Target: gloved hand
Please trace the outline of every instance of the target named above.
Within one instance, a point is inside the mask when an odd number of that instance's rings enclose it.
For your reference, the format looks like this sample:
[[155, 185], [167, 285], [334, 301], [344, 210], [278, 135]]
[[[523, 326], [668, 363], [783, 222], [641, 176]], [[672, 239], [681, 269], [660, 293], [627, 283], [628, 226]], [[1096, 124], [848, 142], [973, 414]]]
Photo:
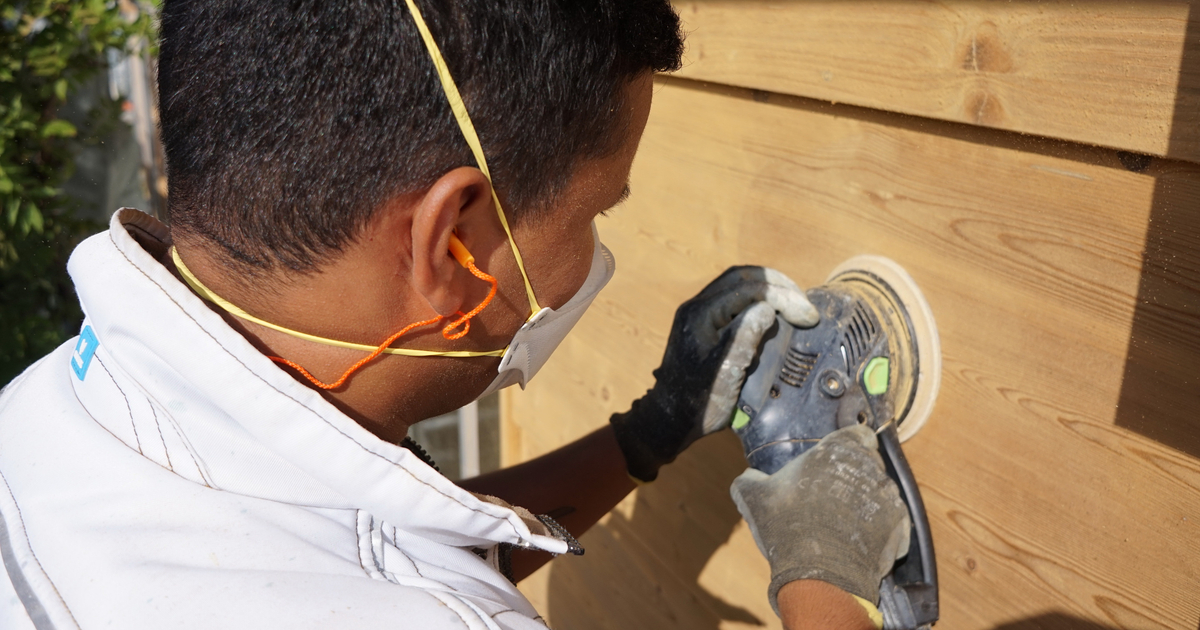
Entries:
[[865, 425], [854, 425], [830, 433], [811, 449], [771, 475], [749, 468], [734, 481], [730, 492], [738, 509], [747, 522], [759, 548], [771, 564], [772, 577], [768, 599], [778, 614], [777, 593], [787, 582], [804, 579], [819, 579], [877, 605], [880, 584], [895, 562], [907, 554], [911, 521], [896, 484], [887, 476], [874, 432]]
[[645, 482], [655, 480], [659, 467], [672, 461], [697, 439], [728, 426], [749, 366], [766, 331], [774, 324], [776, 311], [792, 325], [806, 328], [818, 324], [819, 314], [796, 284], [778, 270], [754, 266], [731, 267], [677, 310], [661, 366], [653, 372], [657, 383], [625, 413], [613, 415], [610, 420], [632, 477]]

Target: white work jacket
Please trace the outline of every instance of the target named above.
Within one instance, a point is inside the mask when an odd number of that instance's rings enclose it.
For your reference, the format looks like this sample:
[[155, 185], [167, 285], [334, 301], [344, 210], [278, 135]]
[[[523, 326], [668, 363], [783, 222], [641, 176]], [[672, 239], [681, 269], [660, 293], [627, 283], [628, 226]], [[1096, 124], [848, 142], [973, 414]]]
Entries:
[[0, 575], [0, 629], [341, 629], [545, 629], [533, 606], [496, 570], [496, 545], [506, 542], [563, 554], [565, 541], [536, 532], [512, 509], [484, 501], [452, 483], [406, 449], [380, 440], [262, 355], [159, 262], [170, 238], [164, 226], [142, 212], [121, 210], [108, 230], [83, 242], [68, 264], [86, 316], [80, 336], [58, 348], [11, 382], [0, 395], [0, 553], [6, 573]]

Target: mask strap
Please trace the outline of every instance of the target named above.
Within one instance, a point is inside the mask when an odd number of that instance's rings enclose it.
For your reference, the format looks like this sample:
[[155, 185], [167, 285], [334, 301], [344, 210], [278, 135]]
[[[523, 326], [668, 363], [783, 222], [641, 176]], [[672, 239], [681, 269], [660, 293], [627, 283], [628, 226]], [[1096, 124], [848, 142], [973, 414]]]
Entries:
[[[328, 383], [319, 380], [299, 364], [278, 356], [268, 356], [273, 361], [293, 368], [318, 388], [326, 390], [336, 389], [342, 385], [359, 369], [383, 353], [412, 356], [487, 357], [503, 356], [504, 350], [482, 352], [476, 351], [437, 351], [415, 350], [389, 347], [392, 343], [412, 330], [435, 324], [448, 318], [442, 315], [408, 325], [388, 338], [378, 346], [372, 346], [339, 341], [297, 331], [257, 318], [216, 294], [196, 278], [172, 246], [169, 251], [173, 261], [186, 282], [197, 294], [238, 318], [293, 336], [313, 342], [349, 349], [370, 351], [369, 355], [355, 363], [334, 382]], [[473, 258], [456, 236], [451, 235], [450, 249], [456, 260], [476, 277], [491, 284], [489, 293], [476, 307], [466, 314], [457, 312], [458, 317], [445, 326], [442, 331], [443, 338], [456, 341], [466, 335], [470, 327], [470, 320], [490, 304], [497, 292], [497, 282], [495, 278], [476, 268]]]
[[524, 267], [522, 258], [495, 190], [480, 141], [464, 103], [442, 55], [414, 0], [405, 0], [437, 72], [441, 85], [461, 131], [475, 158], [480, 169], [492, 184], [492, 195], [495, 207], [501, 223], [506, 233], [524, 282], [531, 310], [531, 318], [541, 310], [535, 297], [533, 289]]

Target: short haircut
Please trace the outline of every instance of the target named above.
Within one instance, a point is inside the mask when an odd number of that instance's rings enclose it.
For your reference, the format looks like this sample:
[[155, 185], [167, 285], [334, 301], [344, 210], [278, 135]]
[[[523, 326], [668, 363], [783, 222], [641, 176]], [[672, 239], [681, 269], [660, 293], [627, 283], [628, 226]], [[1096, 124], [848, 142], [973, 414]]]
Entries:
[[[450, 169], [475, 163], [451, 112], [433, 66], [404, 0], [166, 0], [162, 8], [158, 68], [160, 122], [169, 178], [169, 218], [177, 235], [204, 239], [221, 247], [221, 257], [238, 268], [310, 270], [350, 242], [389, 198], [426, 189]], [[418, 4], [447, 62], [478, 131], [497, 188], [513, 221], [538, 210], [561, 191], [580, 161], [612, 154], [625, 142], [629, 118], [622, 104], [629, 82], [646, 72], [678, 69], [683, 46], [678, 18], [666, 0], [418, 0]]]

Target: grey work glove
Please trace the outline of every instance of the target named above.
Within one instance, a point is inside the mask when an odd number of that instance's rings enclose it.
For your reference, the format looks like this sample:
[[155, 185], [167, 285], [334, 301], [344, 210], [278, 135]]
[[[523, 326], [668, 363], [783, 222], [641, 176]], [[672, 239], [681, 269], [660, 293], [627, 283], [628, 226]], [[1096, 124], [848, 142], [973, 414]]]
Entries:
[[818, 324], [819, 314], [796, 284], [779, 271], [755, 266], [731, 267], [677, 310], [661, 366], [653, 372], [657, 383], [625, 413], [616, 414], [610, 419], [631, 476], [645, 482], [655, 480], [659, 467], [672, 461], [695, 440], [728, 426], [748, 368], [756, 354], [764, 333], [774, 324], [776, 312], [793, 325], [806, 328]]
[[734, 481], [730, 492], [738, 509], [747, 522], [759, 548], [771, 564], [772, 577], [768, 598], [778, 614], [777, 594], [784, 584], [795, 580], [814, 579], [826, 582], [877, 605], [880, 584], [897, 560], [907, 554], [911, 524], [906, 506], [895, 483], [887, 476], [874, 432], [865, 425], [856, 425], [831, 432], [815, 446], [771, 475], [749, 468]]

